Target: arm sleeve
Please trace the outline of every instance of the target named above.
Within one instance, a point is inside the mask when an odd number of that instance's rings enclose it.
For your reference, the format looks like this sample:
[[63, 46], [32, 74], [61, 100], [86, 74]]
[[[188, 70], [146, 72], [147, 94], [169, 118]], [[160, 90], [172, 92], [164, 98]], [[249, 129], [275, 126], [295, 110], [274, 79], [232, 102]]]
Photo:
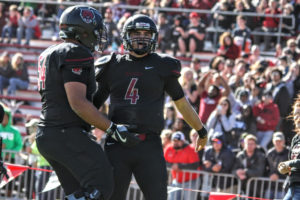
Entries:
[[182, 98], [183, 96], [184, 98], [184, 93], [182, 88], [177, 79], [177, 77], [171, 76], [172, 77], [167, 77], [165, 83], [165, 88], [166, 92], [170, 95], [173, 101], [175, 101]]

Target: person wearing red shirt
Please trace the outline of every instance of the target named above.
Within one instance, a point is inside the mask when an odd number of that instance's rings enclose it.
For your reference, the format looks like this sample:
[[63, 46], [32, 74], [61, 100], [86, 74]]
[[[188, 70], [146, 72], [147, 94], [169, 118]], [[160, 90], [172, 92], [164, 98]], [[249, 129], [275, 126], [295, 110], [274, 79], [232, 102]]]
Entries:
[[219, 44], [220, 42], [220, 47], [218, 50], [218, 55], [221, 56], [225, 57], [226, 59], [230, 59], [234, 60], [240, 56], [240, 48], [236, 45], [234, 44], [233, 39], [230, 32], [224, 32], [220, 37]]
[[[195, 170], [199, 169], [199, 159], [198, 155], [191, 146], [186, 143], [185, 138], [183, 133], [179, 131], [172, 133], [172, 143], [165, 149], [164, 156], [168, 167], [171, 168], [172, 180], [172, 186], [175, 187], [194, 189], [199, 189], [200, 180], [197, 173], [184, 172], [183, 170]], [[197, 200], [197, 193], [195, 192], [184, 190], [176, 190], [170, 193], [170, 200]]]
[[[278, 32], [279, 18], [267, 16], [262, 20], [262, 27], [259, 27], [255, 30], [258, 31], [262, 31], [266, 33], [274, 32]], [[278, 2], [275, 0], [270, 0], [268, 6], [268, 8], [266, 8], [264, 14], [279, 15], [281, 12], [277, 7]], [[266, 35], [262, 36], [263, 35], [255, 35], [254, 38], [254, 43], [259, 45], [260, 43], [261, 38], [263, 37], [264, 45], [264, 50], [266, 51], [270, 49], [271, 36]]]
[[11, 5], [9, 8], [9, 15], [7, 18], [7, 22], [5, 26], [4, 26], [1, 34], [1, 38], [0, 43], [3, 43], [6, 36], [7, 36], [8, 39], [7, 39], [6, 43], [11, 43], [11, 39], [16, 33], [18, 26], [18, 22], [21, 16], [18, 10], [18, 9], [17, 5]]
[[280, 118], [279, 111], [277, 104], [273, 103], [273, 100], [272, 93], [267, 91], [266, 93], [265, 91], [262, 97], [262, 102], [256, 105], [254, 105], [253, 110], [253, 114], [256, 119], [257, 131], [256, 135], [257, 135], [258, 142], [263, 148], [267, 149], [267, 145], [268, 145], [272, 138], [273, 133], [275, 130]]

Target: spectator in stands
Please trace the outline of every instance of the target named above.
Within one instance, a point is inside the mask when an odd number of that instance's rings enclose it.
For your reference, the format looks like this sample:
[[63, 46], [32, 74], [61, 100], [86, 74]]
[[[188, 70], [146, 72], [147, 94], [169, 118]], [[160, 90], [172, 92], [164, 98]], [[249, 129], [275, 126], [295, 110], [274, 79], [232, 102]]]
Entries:
[[253, 110], [253, 114], [256, 119], [257, 124], [257, 130], [256, 134], [258, 141], [259, 144], [265, 149], [267, 149], [267, 147], [272, 138], [273, 132], [274, 132], [279, 121], [279, 111], [278, 107], [273, 101], [272, 93], [267, 91], [265, 92], [264, 92], [260, 103], [254, 105]]
[[8, 95], [13, 96], [16, 94], [16, 90], [19, 89], [25, 90], [28, 88], [29, 84], [29, 77], [27, 69], [27, 65], [24, 62], [23, 54], [19, 53], [16, 53], [12, 58], [12, 67], [14, 72], [12, 77], [9, 80], [9, 85], [7, 91]]
[[231, 59], [226, 59], [225, 62], [223, 70], [220, 72], [222, 77], [223, 77], [225, 81], [229, 81], [230, 77], [233, 75], [234, 61]]
[[271, 82], [266, 85], [266, 91], [270, 91], [272, 92], [273, 102], [278, 106], [280, 114], [280, 120], [277, 126], [277, 130], [283, 130], [286, 135], [288, 133], [286, 132], [282, 129], [286, 122], [286, 119], [285, 119], [289, 112], [291, 101], [292, 100], [286, 87], [284, 82], [282, 80], [283, 76], [283, 72], [278, 68], [274, 67], [276, 68], [272, 68], [270, 76]]
[[166, 148], [171, 144], [171, 140], [172, 134], [173, 133], [171, 129], [163, 129], [160, 136], [162, 141], [162, 144], [164, 152], [165, 152]]
[[296, 98], [298, 93], [299, 93], [300, 89], [300, 63], [298, 64], [297, 62], [293, 62], [290, 66], [289, 71], [285, 77], [283, 79], [284, 82], [286, 82], [286, 86], [289, 92], [290, 97], [292, 97], [292, 102]]
[[222, 97], [219, 101], [218, 105], [215, 110], [211, 113], [207, 121], [208, 137], [208, 141], [211, 142], [211, 138], [213, 138], [215, 134], [221, 134], [223, 137], [224, 145], [231, 145], [232, 141], [232, 131], [234, 127], [235, 123], [235, 114], [233, 114], [231, 108], [231, 104], [228, 98], [226, 97]]
[[0, 32], [2, 32], [2, 30], [6, 23], [5, 7], [5, 4], [1, 2], [0, 3]]
[[199, 52], [203, 50], [204, 46], [205, 30], [205, 26], [202, 22], [201, 24], [198, 14], [195, 12], [191, 12], [189, 16], [190, 23], [188, 27], [183, 36], [179, 38], [179, 48], [182, 55], [185, 55], [187, 50], [189, 51], [191, 57], [195, 52]]
[[292, 35], [294, 35], [293, 19], [294, 15], [293, 17], [293, 12], [294, 10], [293, 5], [289, 4], [285, 4], [283, 8], [283, 11], [282, 12], [284, 17], [291, 17], [289, 18], [283, 18], [282, 21], [282, 32], [285, 33]]
[[224, 57], [222, 56], [216, 56], [210, 60], [210, 65], [209, 65], [211, 69], [215, 70], [220, 73], [223, 72], [224, 66], [226, 61]]
[[214, 24], [216, 27], [220, 27], [221, 28], [226, 30], [224, 31], [231, 29], [232, 27], [233, 22], [232, 17], [233, 16], [219, 13], [217, 12], [219, 11], [223, 12], [230, 11], [230, 4], [225, 0], [221, 0], [218, 8], [214, 14], [213, 13]]
[[262, 60], [262, 58], [260, 54], [260, 50], [259, 45], [252, 45], [251, 50], [250, 59], [249, 57], [250, 65], [251, 65], [257, 62], [258, 61]]
[[[266, 156], [267, 160], [268, 176], [269, 177], [271, 181], [276, 181], [279, 179], [285, 179], [287, 175], [280, 174], [278, 170], [278, 164], [287, 160], [288, 160], [288, 154], [289, 150], [285, 145], [285, 138], [283, 133], [281, 132], [274, 132], [272, 141], [274, 146], [270, 149], [268, 151]], [[271, 199], [282, 199], [283, 197], [283, 193], [279, 191], [275, 197], [275, 184], [273, 184], [275, 183], [271, 184], [271, 189], [267, 191], [266, 198]], [[283, 184], [280, 184], [276, 186], [278, 188], [282, 188]]]
[[283, 52], [285, 52], [289, 54], [290, 56], [291, 54], [291, 58], [293, 61], [297, 61], [300, 57], [300, 52], [297, 52], [297, 44], [295, 39], [292, 38], [290, 39], [286, 42], [286, 46], [283, 50]]
[[164, 53], [169, 49], [171, 44], [170, 41], [171, 34], [170, 29], [171, 29], [170, 25], [169, 25], [167, 20], [166, 15], [165, 13], [159, 13], [158, 20], [158, 31], [159, 29], [158, 38], [158, 48]]
[[11, 41], [12, 37], [16, 35], [16, 33], [18, 26], [18, 22], [21, 17], [20, 13], [18, 11], [17, 5], [11, 5], [9, 8], [9, 14], [6, 25], [3, 27], [1, 35], [1, 39], [0, 42], [3, 43], [6, 36], [7, 36], [8, 40], [7, 39], [6, 43], [11, 43]]
[[255, 136], [251, 134], [249, 134], [245, 137], [244, 142], [244, 149], [236, 155], [236, 157], [233, 168], [233, 174], [237, 176], [237, 177], [242, 183], [242, 190], [245, 192], [247, 180], [252, 177], [259, 177], [263, 176], [265, 167], [265, 155], [261, 151], [257, 149], [257, 143], [256, 145], [257, 140]]
[[[13, 126], [12, 121], [13, 116], [9, 108], [5, 107], [4, 108], [5, 114], [2, 122], [0, 125], [0, 137], [2, 137], [3, 141], [2, 148], [5, 150], [19, 152], [22, 148], [22, 139], [21, 135], [19, 131], [16, 127]], [[1, 157], [5, 158], [4, 159], [4, 161], [11, 163], [15, 163], [15, 153], [12, 153], [10, 152]]]
[[105, 16], [104, 21], [105, 27], [106, 25], [108, 40], [108, 45], [111, 45], [112, 47], [112, 51], [116, 51], [118, 50], [118, 46], [121, 44], [120, 37], [120, 33], [115, 22], [113, 20], [112, 14], [112, 10], [111, 8], [107, 8], [104, 15]]
[[238, 144], [242, 134], [245, 133], [256, 134], [257, 129], [256, 126], [256, 119], [254, 118], [251, 105], [243, 105], [239, 114], [236, 115], [234, 129], [233, 142], [233, 147], [238, 147]]
[[201, 63], [199, 58], [195, 57], [193, 57], [190, 64], [190, 68], [194, 70], [196, 72], [197, 76], [196, 80], [199, 80], [200, 72], [201, 74]]
[[238, 46], [234, 44], [233, 38], [232, 37], [230, 33], [231, 32], [224, 32], [220, 37], [219, 42], [220, 46], [218, 50], [218, 55], [224, 56], [227, 59], [232, 59], [234, 60], [240, 56], [240, 50]]
[[23, 12], [23, 16], [19, 19], [18, 23], [17, 36], [17, 44], [21, 45], [21, 41], [23, 37], [24, 31], [25, 33], [25, 41], [24, 45], [29, 45], [31, 39], [34, 38], [40, 38], [41, 34], [41, 29], [40, 31], [39, 23], [36, 16], [34, 15], [33, 10], [31, 7], [25, 7]]
[[[172, 145], [168, 146], [164, 153], [165, 159], [166, 159], [167, 167], [171, 168], [172, 180], [172, 187], [178, 187], [186, 189], [198, 189], [200, 184], [200, 179], [199, 181], [197, 173], [192, 173], [181, 171], [184, 170], [197, 170], [199, 166], [199, 161], [198, 154], [186, 143], [184, 135], [182, 132], [175, 132], [172, 136]], [[197, 200], [197, 193], [191, 191], [185, 190], [176, 190], [178, 191], [171, 192], [169, 196], [169, 200]]]
[[236, 44], [240, 49], [241, 52], [250, 53], [251, 43], [251, 31], [246, 25], [246, 17], [243, 16], [243, 15], [239, 15], [236, 17], [237, 27], [233, 30], [232, 35], [235, 46]]
[[[269, 50], [271, 46], [270, 47], [271, 39], [272, 37], [267, 34], [269, 33], [273, 33], [277, 31], [278, 29], [279, 22], [279, 18], [276, 18], [268, 16], [266, 18], [265, 16], [262, 22], [262, 27], [259, 27], [255, 29], [257, 31], [264, 32], [266, 35], [263, 36], [264, 48], [265, 51]], [[268, 4], [268, 8], [262, 13], [267, 14], [272, 14], [276, 15], [281, 13], [277, 7], [278, 4], [276, 0], [270, 0]], [[260, 44], [260, 41], [262, 37], [262, 35], [255, 35], [254, 38], [254, 43], [258, 45]]]
[[[204, 170], [208, 172], [217, 173], [231, 173], [235, 158], [234, 154], [232, 152], [226, 145], [224, 140], [223, 139], [222, 135], [214, 135], [211, 140], [212, 144], [212, 145], [206, 148], [203, 157]], [[213, 181], [213, 185], [214, 187], [218, 186], [217, 191], [224, 192], [228, 192], [226, 189], [232, 184], [229, 178], [224, 180], [224, 177], [214, 177]], [[219, 184], [216, 184], [218, 180]]]
[[165, 118], [164, 128], [167, 129], [171, 129], [174, 123], [175, 123], [176, 117], [176, 111], [173, 105], [171, 104], [166, 104], [165, 107], [165, 115], [164, 120]]
[[183, 40], [184, 34], [184, 28], [181, 23], [181, 17], [180, 15], [176, 15], [173, 20], [174, 21], [172, 27], [171, 25], [170, 31], [171, 35], [170, 36], [171, 48], [173, 52], [173, 56], [176, 56], [177, 52], [179, 48], [179, 38], [183, 38], [180, 40]]
[[243, 78], [245, 74], [247, 69], [246, 68], [246, 64], [242, 59], [241, 61], [236, 63], [233, 70], [234, 73], [230, 78], [228, 82], [229, 85], [233, 93], [235, 93], [236, 89], [242, 86], [243, 86]]
[[126, 12], [120, 19], [117, 24], [117, 28], [118, 30], [122, 30], [126, 20], [131, 16], [131, 13], [130, 12]]
[[251, 103], [249, 99], [250, 93], [251, 92], [247, 89], [241, 89], [238, 94], [236, 99], [235, 97], [234, 99], [234, 103], [232, 107], [232, 112], [236, 114], [237, 114], [241, 113], [242, 107], [245, 105], [251, 105]]
[[199, 109], [199, 96], [196, 83], [195, 80], [197, 75], [196, 74], [192, 69], [188, 67], [185, 67], [181, 69], [181, 77], [179, 78], [179, 82], [181, 85], [185, 94], [185, 95], [192, 106], [197, 112]]
[[[198, 90], [200, 97], [199, 116], [202, 122], [206, 123], [208, 118], [213, 110], [216, 108], [221, 97], [223, 96], [227, 97], [230, 93], [230, 89], [226, 81], [217, 73], [211, 70], [210, 70], [202, 76], [198, 84]], [[222, 86], [222, 89], [220, 89], [220, 86]]]
[[1, 54], [0, 61], [0, 94], [3, 95], [3, 89], [7, 87], [9, 84], [9, 80], [12, 76], [13, 75], [13, 71], [10, 60], [10, 57], [7, 51], [5, 51]]

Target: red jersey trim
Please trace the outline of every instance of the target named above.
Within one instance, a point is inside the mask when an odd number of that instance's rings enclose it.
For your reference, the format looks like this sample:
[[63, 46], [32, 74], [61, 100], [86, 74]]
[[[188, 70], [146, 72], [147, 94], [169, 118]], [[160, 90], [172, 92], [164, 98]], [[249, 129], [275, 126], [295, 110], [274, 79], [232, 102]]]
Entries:
[[67, 59], [64, 61], [68, 62], [81, 61], [93, 60], [95, 58], [93, 57], [88, 57], [88, 58], [74, 59]]

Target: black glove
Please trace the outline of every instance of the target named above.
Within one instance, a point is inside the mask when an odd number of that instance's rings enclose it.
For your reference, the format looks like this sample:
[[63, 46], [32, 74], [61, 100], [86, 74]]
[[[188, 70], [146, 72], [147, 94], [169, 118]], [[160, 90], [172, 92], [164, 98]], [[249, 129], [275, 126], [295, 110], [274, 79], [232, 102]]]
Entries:
[[136, 136], [132, 133], [128, 131], [126, 127], [123, 125], [117, 125], [113, 123], [112, 122], [110, 126], [106, 131], [107, 135], [111, 137], [115, 140], [119, 142], [123, 145], [127, 147], [132, 147], [136, 145], [141, 142], [141, 139]]
[[[6, 166], [5, 168], [3, 161], [0, 161], [0, 176], [3, 175], [7, 178], [8, 181], [9, 177], [9, 175], [8, 177]], [[1, 183], [1, 179], [0, 181]]]
[[199, 130], [197, 132], [200, 138], [205, 138], [207, 135], [207, 131], [204, 126]]

